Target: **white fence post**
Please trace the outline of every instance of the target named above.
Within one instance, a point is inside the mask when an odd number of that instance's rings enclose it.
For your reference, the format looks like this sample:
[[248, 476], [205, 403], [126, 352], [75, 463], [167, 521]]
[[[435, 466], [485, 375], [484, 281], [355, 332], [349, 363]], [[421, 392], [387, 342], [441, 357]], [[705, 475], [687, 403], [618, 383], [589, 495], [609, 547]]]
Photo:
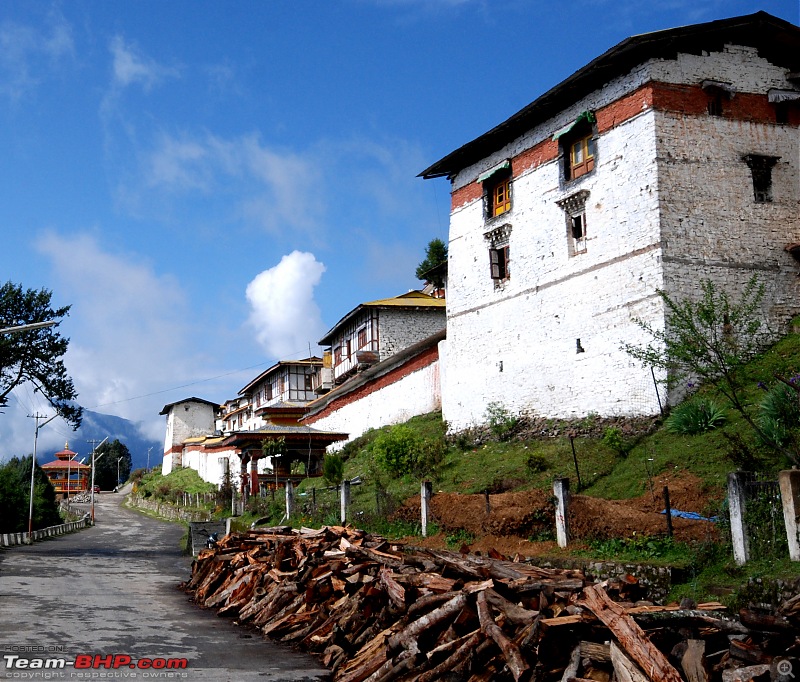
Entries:
[[427, 537], [428, 529], [428, 523], [430, 515], [430, 506], [432, 494], [432, 485], [430, 481], [424, 481], [421, 485], [421, 532], [423, 537]]
[[569, 540], [568, 517], [569, 495], [569, 478], [556, 478], [553, 484], [553, 488], [556, 499], [556, 532], [558, 545], [562, 548], [566, 548]]
[[293, 485], [291, 480], [287, 480], [285, 485], [286, 515], [287, 519], [291, 516], [294, 510], [294, 492]]
[[800, 470], [787, 470], [779, 472], [778, 477], [781, 494], [782, 506], [787, 536], [790, 559], [794, 561], [800, 561]]
[[350, 480], [343, 480], [341, 484], [340, 507], [340, 520], [342, 525], [346, 524], [347, 517], [347, 513], [350, 503]]
[[728, 495], [732, 542], [735, 562], [739, 565], [744, 565], [749, 559], [749, 543], [747, 535], [747, 528], [744, 520], [745, 506], [745, 472], [735, 472], [728, 475]]

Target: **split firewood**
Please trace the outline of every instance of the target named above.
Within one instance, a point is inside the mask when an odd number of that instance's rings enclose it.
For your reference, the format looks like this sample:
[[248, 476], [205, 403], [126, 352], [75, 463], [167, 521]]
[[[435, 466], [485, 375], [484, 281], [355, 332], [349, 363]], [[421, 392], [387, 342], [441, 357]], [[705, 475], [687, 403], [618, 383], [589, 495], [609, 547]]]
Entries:
[[606, 595], [600, 585], [585, 588], [580, 603], [592, 611], [611, 631], [620, 643], [622, 649], [644, 670], [646, 675], [661, 682], [682, 682], [680, 675], [661, 652], [653, 645], [644, 632], [626, 612]]
[[704, 656], [706, 644], [704, 640], [697, 640], [693, 639], [688, 641], [686, 650], [681, 659], [681, 666], [688, 682], [708, 682], [708, 673], [706, 669]]
[[610, 647], [611, 660], [614, 670], [616, 678], [619, 682], [650, 682], [648, 678], [636, 664], [612, 641]]
[[478, 613], [482, 631], [492, 639], [500, 648], [513, 675], [515, 680], [519, 680], [529, 668], [519, 649], [505, 634], [492, 618], [485, 592], [480, 591], [477, 598]]
[[634, 681], [646, 675], [653, 680], [676, 682], [680, 679], [656, 644], [667, 647], [688, 682], [709, 682], [761, 674], [771, 661], [772, 656], [800, 650], [796, 621], [800, 616], [800, 599], [788, 601], [777, 614], [747, 608], [735, 619], [718, 603], [659, 606], [615, 602], [610, 598], [626, 599], [639, 584], [633, 576], [589, 588], [581, 571], [540, 568], [518, 561], [511, 562], [497, 552], [482, 556], [400, 546], [350, 527], [291, 530], [288, 526], [228, 534], [215, 549], [203, 550], [192, 565], [192, 576], [184, 585], [194, 600], [265, 634], [316, 655], [332, 672], [333, 682], [432, 682], [450, 677], [477, 682], [511, 679], [545, 682], [574, 679], [608, 682], [613, 668], [615, 682]]

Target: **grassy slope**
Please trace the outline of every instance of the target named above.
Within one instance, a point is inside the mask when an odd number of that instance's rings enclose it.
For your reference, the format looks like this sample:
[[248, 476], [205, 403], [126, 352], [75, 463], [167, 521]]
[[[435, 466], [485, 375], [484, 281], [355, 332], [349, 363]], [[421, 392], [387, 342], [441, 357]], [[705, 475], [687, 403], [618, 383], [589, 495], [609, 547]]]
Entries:
[[[724, 433], [740, 435], [756, 458], [759, 470], [774, 473], [791, 463], [761, 446], [742, 417], [730, 408], [727, 423], [723, 429], [696, 436], [684, 436], [670, 433], [661, 426], [651, 435], [641, 439], [624, 455], [614, 451], [597, 437], [576, 437], [574, 443], [585, 494], [613, 499], [625, 499], [641, 495], [647, 491], [649, 481], [664, 473], [688, 472], [700, 478], [713, 496], [722, 497], [728, 473], [738, 468], [728, 455], [731, 446]], [[505, 489], [551, 488], [553, 477], [568, 476], [575, 482], [574, 462], [569, 438], [562, 436], [503, 442], [494, 441], [471, 447], [450, 446], [442, 466], [434, 480], [435, 490], [466, 493]], [[737, 588], [750, 577], [796, 577], [799, 569], [786, 559], [754, 560], [745, 569], [732, 564], [729, 546], [693, 547], [677, 545], [665, 540], [646, 547], [623, 543], [605, 543], [580, 552], [585, 556], [672, 563], [685, 566], [688, 583], [676, 587], [674, 596], [691, 596], [698, 599], [717, 598], [719, 594]], [[800, 334], [790, 334], [748, 366], [744, 373], [744, 395], [754, 414], [763, 395], [759, 381], [772, 386], [775, 374], [790, 377], [800, 373]], [[346, 451], [345, 478], [359, 476], [372, 484], [377, 478], [391, 495], [400, 500], [419, 493], [419, 483], [409, 478], [391, 479], [374, 467], [369, 449], [377, 430], [350, 444]], [[443, 435], [445, 427], [439, 413], [412, 418], [408, 424], [426, 436]], [[353, 489], [353, 507], [375, 513], [374, 486], [366, 485]], [[525, 463], [533, 452], [545, 459], [547, 469], [533, 473]], [[721, 404], [726, 403], [715, 387], [706, 387], [702, 392]], [[330, 522], [335, 523], [337, 507], [330, 492]], [[300, 492], [321, 485], [318, 480], [301, 485]], [[719, 503], [709, 503], [707, 514], [719, 513]], [[384, 521], [375, 528], [379, 533], [393, 530]], [[400, 533], [409, 530], [401, 526], [395, 530]], [[378, 512], [372, 520], [383, 520]], [[325, 499], [320, 491], [318, 501]], [[559, 431], [565, 433], [566, 424]]]

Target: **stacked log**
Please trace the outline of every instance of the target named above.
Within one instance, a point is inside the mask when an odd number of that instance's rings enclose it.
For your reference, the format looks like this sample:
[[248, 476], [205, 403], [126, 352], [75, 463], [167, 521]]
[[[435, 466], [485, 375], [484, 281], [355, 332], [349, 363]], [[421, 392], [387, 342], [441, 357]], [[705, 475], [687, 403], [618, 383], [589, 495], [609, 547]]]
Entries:
[[481, 556], [401, 546], [350, 527], [328, 527], [317, 530], [280, 527], [227, 535], [213, 550], [203, 550], [194, 562], [191, 579], [185, 586], [195, 601], [281, 642], [289, 643], [319, 657], [337, 682], [408, 680], [572, 680], [663, 680], [671, 682], [739, 679], [729, 673], [753, 666], [738, 665], [741, 661], [774, 668], [777, 646], [783, 656], [797, 655], [800, 602], [787, 605], [787, 612], [770, 618], [749, 614], [748, 625], [730, 616], [720, 603], [661, 606], [634, 602], [639, 586], [634, 577], [593, 585], [580, 571], [542, 568], [495, 554]]

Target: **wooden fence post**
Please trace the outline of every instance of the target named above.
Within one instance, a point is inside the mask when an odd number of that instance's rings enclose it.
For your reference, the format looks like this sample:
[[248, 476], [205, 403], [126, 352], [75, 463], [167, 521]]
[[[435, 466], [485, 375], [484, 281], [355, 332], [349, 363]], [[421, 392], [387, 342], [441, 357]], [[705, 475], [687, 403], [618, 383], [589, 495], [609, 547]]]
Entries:
[[423, 537], [427, 537], [428, 527], [428, 523], [430, 515], [430, 505], [432, 494], [432, 483], [429, 481], [424, 481], [421, 485], [421, 531]]
[[341, 524], [345, 525], [347, 518], [347, 511], [350, 504], [350, 480], [343, 480], [341, 485], [340, 508], [340, 516]]
[[728, 475], [728, 497], [733, 549], [735, 562], [739, 565], [744, 565], [749, 559], [749, 543], [747, 535], [747, 528], [744, 520], [745, 506], [745, 472], [735, 472]]
[[778, 477], [781, 494], [782, 506], [787, 536], [790, 559], [794, 561], [800, 561], [800, 470], [787, 470], [779, 472]]
[[556, 478], [553, 484], [553, 488], [556, 499], [556, 532], [558, 545], [562, 548], [566, 548], [569, 540], [568, 525], [569, 485], [569, 478]]

